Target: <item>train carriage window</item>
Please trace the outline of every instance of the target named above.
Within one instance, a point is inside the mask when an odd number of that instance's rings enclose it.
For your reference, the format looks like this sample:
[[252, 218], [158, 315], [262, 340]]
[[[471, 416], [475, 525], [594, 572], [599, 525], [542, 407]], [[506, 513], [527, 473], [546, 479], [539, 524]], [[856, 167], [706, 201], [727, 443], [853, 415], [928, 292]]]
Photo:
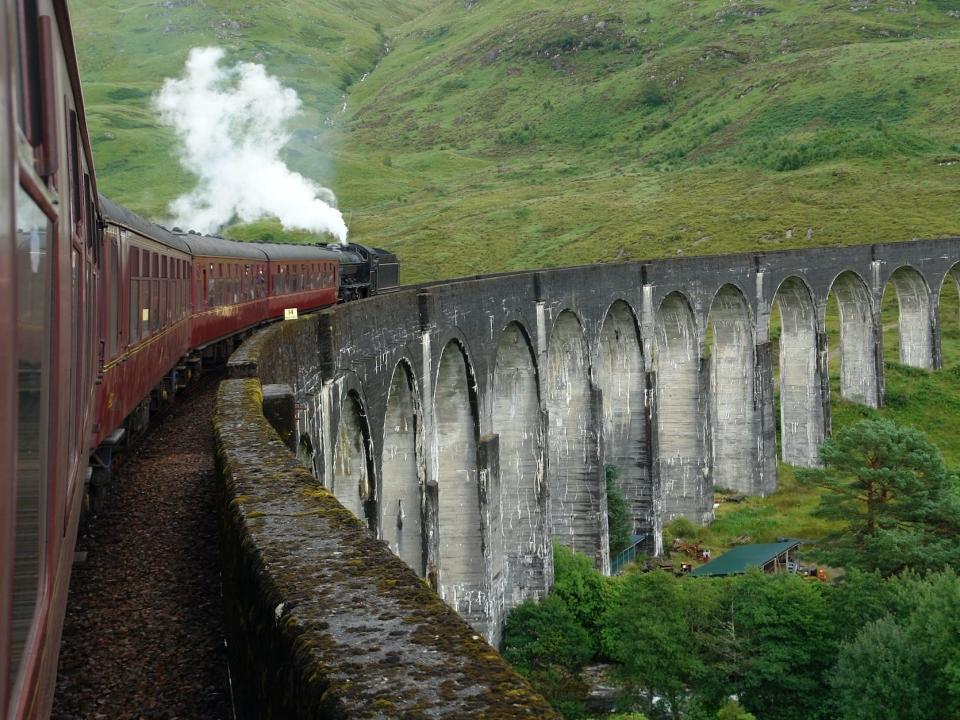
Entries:
[[154, 278], [151, 281], [151, 298], [152, 302], [150, 306], [150, 329], [152, 333], [158, 330], [161, 316], [161, 307], [160, 286], [161, 280]]
[[95, 263], [100, 266], [100, 238], [97, 226], [92, 196], [91, 183], [89, 174], [84, 173], [83, 183], [84, 191], [84, 212], [86, 224], [85, 228], [88, 248], [92, 249]]
[[84, 297], [81, 306], [85, 314], [84, 322], [83, 351], [84, 370], [82, 391], [84, 395], [93, 384], [94, 358], [93, 342], [95, 333], [93, 324], [94, 314], [93, 292], [94, 276], [93, 262], [82, 263], [85, 267]]
[[139, 249], [131, 247], [129, 251], [128, 268], [130, 283], [129, 321], [130, 325], [129, 332], [130, 336], [129, 340], [131, 344], [136, 343], [140, 337], [140, 312], [139, 289], [140, 260]]
[[80, 273], [81, 269], [81, 260], [79, 251], [74, 247], [71, 251], [70, 295], [71, 315], [70, 342], [71, 351], [70, 382], [70, 408], [69, 417], [70, 423], [68, 436], [71, 462], [77, 450], [78, 420], [81, 406], [82, 372], [82, 352], [81, 348], [83, 331], [80, 326], [80, 310], [82, 306]]
[[169, 308], [168, 317], [171, 322], [176, 321], [179, 317], [179, 288], [180, 284], [179, 275], [179, 259], [171, 258], [170, 263], [169, 296]]
[[17, 290], [16, 330], [17, 376], [17, 425], [15, 465], [16, 503], [14, 536], [15, 550], [12, 603], [10, 683], [14, 682], [19, 672], [24, 650], [42, 595], [45, 549], [45, 522], [43, 509], [46, 505], [49, 412], [51, 312], [51, 259], [49, 255], [49, 242], [52, 235], [52, 224], [25, 191], [19, 188], [16, 197], [17, 228], [15, 253]]
[[140, 287], [140, 308], [138, 315], [140, 322], [140, 335], [141, 339], [146, 339], [150, 333], [151, 298], [150, 289], [150, 282], [149, 278], [143, 278], [139, 281]]
[[168, 322], [168, 282], [162, 279], [158, 281], [160, 286], [160, 296], [158, 318], [158, 327], [165, 327]]
[[39, 20], [38, 9], [36, 0], [24, 0], [20, 4], [20, 11], [16, 28], [15, 42], [19, 64], [19, 81], [16, 85], [18, 122], [28, 142], [33, 146], [37, 146], [41, 143], [42, 135], [41, 119], [42, 115], [42, 96], [40, 66], [40, 46], [38, 30]]
[[109, 288], [110, 293], [109, 342], [109, 358], [115, 357], [118, 351], [119, 337], [119, 265], [118, 250], [116, 244], [111, 242], [110, 247]]
[[68, 116], [68, 130], [69, 134], [68, 149], [68, 164], [71, 189], [71, 215], [73, 232], [79, 235], [83, 230], [82, 185], [80, 177], [80, 141], [78, 116], [74, 110], [70, 110]]

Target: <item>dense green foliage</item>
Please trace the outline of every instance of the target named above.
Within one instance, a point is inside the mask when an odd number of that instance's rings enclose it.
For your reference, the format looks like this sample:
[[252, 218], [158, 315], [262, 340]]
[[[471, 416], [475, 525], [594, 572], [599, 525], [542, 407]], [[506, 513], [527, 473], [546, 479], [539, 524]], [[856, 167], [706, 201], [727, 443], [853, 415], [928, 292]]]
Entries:
[[824, 469], [797, 469], [799, 480], [826, 489], [816, 513], [842, 523], [839, 531], [829, 538], [827, 548], [820, 553], [826, 561], [836, 566], [875, 569], [889, 575], [907, 568], [937, 570], [949, 565], [960, 568], [960, 480], [946, 469], [939, 450], [919, 431], [882, 419], [868, 419], [844, 428], [822, 444], [820, 454]]
[[[750, 2], [653, 0], [640, 4], [577, 0], [570, 2], [490, 0], [327, 0], [253, 4], [228, 1], [140, 5], [111, 0], [86, 0], [73, 6], [98, 174], [104, 190], [143, 213], [156, 217], [191, 182], [172, 157], [173, 139], [148, 108], [164, 77], [179, 75], [191, 46], [223, 45], [232, 59], [258, 62], [302, 95], [305, 110], [287, 152], [291, 166], [335, 190], [355, 238], [399, 251], [406, 280], [601, 260], [900, 239], [958, 232], [960, 222], [960, 146], [955, 69], [960, 63], [960, 21], [953, 3], [938, 0], [838, 3], [823, 0]], [[275, 223], [265, 221], [230, 231], [245, 238], [286, 237]]]
[[960, 602], [960, 579], [952, 570], [923, 580], [909, 576], [892, 583], [888, 591], [891, 604], [899, 608], [899, 612], [884, 615], [864, 625], [854, 638], [843, 644], [831, 683], [838, 696], [838, 714], [845, 720], [898, 720], [902, 718], [931, 719], [960, 716]]
[[[960, 708], [960, 579], [953, 570], [922, 576], [911, 573], [884, 579], [879, 573], [850, 572], [840, 583], [822, 584], [789, 574], [765, 575], [758, 571], [727, 578], [678, 578], [661, 570], [603, 579], [586, 561], [570, 562], [570, 552], [557, 547], [561, 569], [557, 575], [568, 598], [581, 597], [594, 610], [605, 606], [598, 620], [577, 613], [554, 591], [542, 603], [525, 602], [508, 616], [504, 654], [571, 718], [586, 717], [583, 702], [586, 689], [576, 673], [590, 660], [615, 662], [611, 676], [623, 691], [620, 701], [624, 711], [642, 709], [648, 717], [698, 720], [754, 717], [772, 720], [865, 720], [869, 718], [913, 718], [923, 720], [956, 716]], [[598, 631], [602, 642], [590, 642]], [[735, 694], [740, 704], [727, 701]]]
[[609, 551], [611, 559], [631, 546], [631, 538], [633, 529], [632, 514], [624, 494], [617, 483], [619, 471], [614, 465], [607, 465], [605, 468], [609, 541]]
[[[824, 451], [825, 468], [805, 475], [806, 482], [787, 489], [787, 494], [807, 492], [806, 512], [825, 511], [835, 532], [824, 552], [849, 564], [840, 580], [825, 585], [793, 575], [764, 575], [758, 572], [730, 578], [678, 578], [660, 571], [603, 579], [587, 559], [561, 547], [555, 548], [557, 585], [542, 605], [527, 603], [509, 616], [507, 658], [530, 658], [520, 668], [570, 719], [586, 717], [580, 669], [588, 662], [613, 662], [611, 677], [622, 689], [623, 710], [641, 709], [652, 720], [668, 717], [701, 720], [754, 717], [764, 720], [849, 720], [954, 717], [960, 711], [960, 581], [956, 575], [958, 535], [950, 515], [957, 492], [956, 475], [945, 467], [940, 450], [917, 431], [882, 418], [878, 411], [842, 403], [835, 406], [836, 433]], [[921, 373], [894, 365], [888, 367], [888, 388], [906, 398], [896, 407], [882, 411], [896, 418], [941, 423], [935, 412], [914, 411], [912, 395], [923, 397], [922, 382], [942, 389], [940, 404], [949, 407], [960, 391], [957, 372]], [[665, 539], [701, 537], [705, 531], [680, 518], [665, 528]], [[916, 536], [913, 542], [872, 544], [863, 540], [869, 529], [880, 538], [890, 528]], [[883, 501], [874, 507], [871, 521], [863, 494], [874, 480]], [[589, 651], [571, 653], [557, 631], [560, 626]], [[946, 456], [957, 460], [956, 436], [947, 433]], [[537, 607], [564, 605], [554, 622]], [[779, 493], [753, 505], [777, 507]], [[542, 643], [536, 633], [539, 627], [549, 628]], [[956, 329], [945, 333], [949, 346]], [[554, 649], [543, 653], [543, 641]]]
[[654, 696], [662, 696], [674, 717], [679, 717], [688, 686], [702, 674], [703, 666], [696, 652], [695, 639], [688, 626], [688, 609], [682, 589], [673, 576], [660, 570], [649, 574], [634, 574], [627, 576], [623, 582], [618, 602], [612, 606], [604, 619], [604, 644], [612, 660], [617, 662], [616, 676], [621, 686], [637, 701], [644, 697], [649, 714], [655, 713]]
[[557, 666], [568, 669], [578, 669], [591, 660], [594, 654], [594, 640], [560, 596], [553, 592], [540, 603], [526, 602], [514, 609], [510, 616], [511, 620], [507, 627], [504, 642], [504, 657], [518, 668], [529, 671], [541, 667]]

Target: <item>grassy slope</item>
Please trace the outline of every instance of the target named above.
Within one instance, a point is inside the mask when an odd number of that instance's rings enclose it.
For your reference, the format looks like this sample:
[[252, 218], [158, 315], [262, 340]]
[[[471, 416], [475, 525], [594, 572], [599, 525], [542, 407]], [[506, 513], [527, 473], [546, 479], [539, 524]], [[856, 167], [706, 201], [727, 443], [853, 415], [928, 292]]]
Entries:
[[[960, 23], [951, 0], [826, 3], [649, 0], [645, 3], [429, 0], [386, 3], [375, 0], [326, 0], [243, 7], [227, 0], [130, 6], [113, 0], [87, 0], [75, 10], [103, 187], [138, 209], [156, 215], [187, 180], [167, 157], [171, 142], [146, 112], [146, 94], [158, 88], [161, 76], [178, 73], [189, 46], [222, 43], [241, 58], [259, 61], [300, 91], [309, 109], [291, 155], [294, 166], [330, 184], [339, 196], [356, 238], [396, 249], [404, 260], [406, 281], [483, 271], [629, 258], [932, 236], [960, 232], [960, 165], [942, 162], [960, 154], [960, 92], [953, 76], [960, 63]], [[260, 222], [235, 234], [251, 238], [278, 228]], [[342, 87], [349, 109], [340, 113]]]
[[333, 173], [330, 151], [332, 118], [342, 105], [345, 88], [375, 65], [384, 51], [385, 31], [409, 19], [431, 3], [427, 0], [295, 0], [243, 3], [232, 0], [166, 0], [162, 2], [108, 0], [76, 0], [71, 6], [98, 173], [101, 190], [150, 217], [162, 216], [169, 201], [190, 187], [191, 179], [176, 163], [173, 134], [160, 126], [148, 103], [166, 77], [180, 76], [190, 48], [215, 45], [227, 49], [231, 60], [259, 62], [299, 92], [305, 110], [295, 125], [288, 159], [294, 168], [321, 181], [331, 182]]
[[822, 2], [769, 2], [763, 7], [714, 1], [687, 3], [659, 0], [612, 11], [606, 2], [553, 3], [489, 1], [466, 11], [462, 2], [447, 2], [405, 27], [395, 49], [363, 86], [351, 93], [351, 163], [380, 162], [385, 171], [343, 175], [343, 196], [355, 208], [354, 229], [396, 247], [413, 266], [411, 275], [464, 272], [669, 254], [710, 252], [805, 244], [809, 227], [813, 243], [866, 241], [946, 233], [960, 228], [958, 165], [938, 165], [936, 159], [960, 152], [960, 131], [949, 118], [960, 110], [952, 70], [960, 59], [960, 20], [946, 15], [943, 3], [869, 5], [861, 11]]
[[[960, 90], [954, 75], [960, 63], [960, 21], [955, 0], [860, 0], [854, 3], [649, 0], [639, 4], [576, 0], [561, 4], [544, 0], [323, 0], [249, 4], [223, 0], [122, 3], [117, 0], [78, 0], [73, 7], [101, 187], [140, 212], [155, 216], [190, 182], [174, 161], [171, 135], [159, 127], [147, 104], [165, 76], [178, 75], [191, 46], [218, 44], [235, 58], [259, 62], [300, 92], [305, 108], [290, 149], [290, 164], [336, 190], [356, 238], [396, 249], [404, 262], [404, 280], [602, 260], [898, 239], [960, 232], [960, 165], [942, 161], [960, 157]], [[943, 314], [946, 372], [928, 374], [896, 366], [895, 311], [884, 312], [888, 405], [881, 413], [927, 431], [953, 467], [960, 466], [960, 443], [952, 430], [960, 404], [960, 329], [953, 294]], [[779, 535], [817, 537], [831, 528], [811, 514], [817, 493], [797, 486], [789, 466], [780, 466], [781, 491], [766, 499], [722, 506], [705, 539], [717, 550], [743, 534], [763, 542]], [[832, 413], [835, 430], [873, 411], [836, 400]], [[231, 231], [239, 238], [285, 237], [276, 224], [264, 222]], [[836, 399], [839, 367], [834, 353], [831, 370]]]

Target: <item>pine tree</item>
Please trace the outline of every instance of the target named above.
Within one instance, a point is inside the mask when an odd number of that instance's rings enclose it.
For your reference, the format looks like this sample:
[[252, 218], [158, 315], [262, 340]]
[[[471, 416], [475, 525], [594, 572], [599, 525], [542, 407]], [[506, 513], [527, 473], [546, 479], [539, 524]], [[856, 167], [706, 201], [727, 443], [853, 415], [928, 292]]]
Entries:
[[937, 569], [960, 562], [960, 547], [955, 540], [960, 524], [960, 505], [957, 493], [957, 478], [946, 469], [939, 451], [921, 432], [909, 427], [900, 427], [886, 419], [870, 419], [848, 427], [823, 443], [819, 452], [824, 468], [797, 470], [800, 481], [821, 486], [825, 491], [816, 514], [845, 522], [844, 531], [831, 538], [825, 560], [834, 564], [871, 570], [876, 569], [887, 575], [909, 568]]

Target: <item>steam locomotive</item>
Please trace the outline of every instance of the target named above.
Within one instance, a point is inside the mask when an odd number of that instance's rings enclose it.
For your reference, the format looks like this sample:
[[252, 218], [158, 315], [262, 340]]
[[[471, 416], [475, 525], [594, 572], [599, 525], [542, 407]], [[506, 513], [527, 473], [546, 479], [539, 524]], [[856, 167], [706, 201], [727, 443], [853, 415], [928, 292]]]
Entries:
[[0, 713], [17, 718], [47, 717], [52, 702], [60, 640], [79, 517], [86, 498], [97, 498], [108, 481], [114, 453], [147, 425], [152, 410], [168, 402], [199, 373], [203, 363], [226, 356], [245, 334], [293, 309], [306, 312], [387, 291], [397, 286], [399, 265], [388, 251], [356, 244], [342, 247], [240, 243], [193, 233], [171, 232], [98, 195], [66, 0], [0, 0], [0, 171], [0, 507]]

